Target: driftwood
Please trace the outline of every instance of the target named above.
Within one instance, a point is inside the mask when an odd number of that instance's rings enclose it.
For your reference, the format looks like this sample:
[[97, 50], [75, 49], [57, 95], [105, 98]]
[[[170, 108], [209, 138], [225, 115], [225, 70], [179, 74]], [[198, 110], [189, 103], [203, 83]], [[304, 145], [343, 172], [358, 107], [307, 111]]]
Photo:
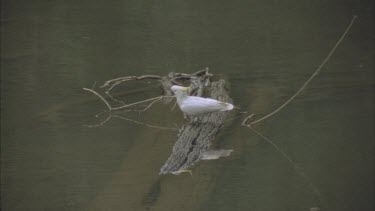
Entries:
[[[171, 128], [153, 125], [149, 123], [144, 123], [119, 115], [122, 113], [133, 112], [143, 112], [152, 107], [152, 105], [162, 100], [166, 103], [170, 103], [173, 99], [173, 94], [170, 87], [175, 84], [179, 85], [190, 86], [190, 95], [209, 97], [224, 102], [230, 101], [225, 85], [225, 80], [212, 81], [213, 75], [209, 73], [208, 68], [191, 74], [170, 72], [167, 76], [146, 75], [140, 76], [130, 76], [113, 79], [106, 81], [100, 88], [103, 93], [111, 100], [117, 103], [121, 102], [123, 105], [115, 107], [111, 105], [110, 101], [105, 98], [100, 92], [93, 89], [83, 88], [87, 91], [97, 96], [106, 106], [107, 110], [97, 115], [98, 118], [106, 114], [106, 118], [101, 123], [88, 126], [93, 127], [101, 126], [107, 122], [113, 117], [118, 118], [146, 126], [151, 128], [176, 130], [176, 128]], [[187, 169], [202, 159], [212, 159], [223, 156], [228, 156], [232, 150], [216, 150], [218, 151], [208, 150], [211, 143], [223, 125], [227, 112], [216, 112], [197, 117], [188, 122], [180, 128], [177, 140], [170, 156], [160, 170], [160, 174], [165, 174], [169, 173], [178, 174], [182, 172], [190, 172]], [[156, 80], [160, 81], [160, 87], [163, 91], [163, 95], [128, 104], [123, 104], [122, 101], [115, 98], [110, 93], [117, 85], [134, 80]], [[138, 108], [143, 105], [142, 109]]]
[[[179, 133], [178, 138], [173, 148], [172, 153], [160, 170], [160, 174], [172, 173], [177, 172], [182, 172], [190, 167], [195, 163], [201, 160], [209, 148], [211, 142], [224, 124], [224, 120], [226, 116], [226, 112], [217, 112], [215, 113], [207, 114], [201, 117], [197, 118], [197, 120], [184, 125], [183, 130]], [[226, 90], [224, 87], [225, 83], [224, 79], [211, 83], [211, 85], [204, 88], [209, 90], [211, 98], [226, 102], [229, 98]]]
[[[184, 125], [179, 134], [171, 155], [160, 170], [160, 174], [172, 173], [176, 174], [188, 171], [187, 169], [202, 159], [212, 159], [212, 157], [217, 157], [217, 153], [208, 149], [212, 141], [223, 125], [227, 113], [212, 113]], [[103, 113], [109, 115], [104, 121], [96, 126], [100, 126], [111, 119], [112, 112], [144, 103], [149, 103], [142, 111], [149, 109], [156, 102], [165, 99], [169, 102], [171, 98], [163, 98], [172, 96], [170, 89], [173, 84], [186, 85], [188, 82], [192, 84], [193, 90], [192, 94], [199, 96], [206, 96], [223, 101], [228, 101], [230, 100], [224, 87], [226, 82], [222, 80], [210, 82], [212, 75], [208, 73], [208, 69], [204, 69], [193, 74], [175, 73], [171, 73], [164, 77], [152, 75], [136, 76], [124, 77], [107, 81], [101, 88], [106, 88], [105, 94], [112, 100], [116, 102], [121, 102], [111, 96], [110, 91], [116, 86], [127, 81], [152, 79], [151, 80], [160, 80], [162, 89], [165, 95], [149, 99], [121, 107], [114, 108], [98, 93], [92, 89], [84, 89], [97, 95], [106, 105], [109, 110]], [[311, 180], [298, 165], [271, 140], [253, 128], [254, 125], [272, 116], [278, 112], [291, 102], [294, 98], [298, 96], [313, 78], [317, 75], [347, 34], [357, 17], [355, 15], [344, 33], [328, 55], [311, 77], [307, 80], [297, 92], [282, 105], [272, 112], [258, 119], [254, 120], [255, 114], [252, 114], [243, 120], [242, 125], [253, 131], [263, 139], [267, 141], [289, 161], [300, 176], [308, 183], [316, 198], [315, 206], [310, 208], [311, 211], [316, 211], [321, 210], [322, 200], [320, 192], [314, 185]], [[164, 177], [160, 177], [150, 189], [150, 191], [144, 198], [141, 204], [153, 205], [157, 199], [161, 191], [161, 179]], [[224, 151], [223, 156], [228, 155], [228, 150], [218, 150], [219, 154]], [[137, 121], [135, 123], [151, 127], [151, 124], [141, 123]], [[159, 127], [152, 127], [154, 128], [163, 129]], [[128, 119], [124, 119], [130, 121], [135, 121]]]
[[[217, 112], [198, 117], [197, 117], [191, 122], [184, 125], [181, 129], [176, 142], [174, 145], [172, 153], [160, 170], [160, 174], [172, 173], [177, 174], [186, 170], [197, 162], [203, 159], [206, 152], [207, 152], [212, 141], [223, 125], [227, 112]], [[169, 84], [164, 84], [165, 89], [170, 90], [170, 86], [167, 85], [178, 84], [182, 85], [188, 81], [191, 85], [191, 95], [203, 97], [209, 97], [224, 102], [226, 102], [230, 100], [225, 87], [225, 81], [222, 80], [211, 82], [211, 78], [213, 75], [208, 72], [208, 68], [192, 74], [170, 73], [167, 80], [165, 78], [163, 81], [169, 81]]]

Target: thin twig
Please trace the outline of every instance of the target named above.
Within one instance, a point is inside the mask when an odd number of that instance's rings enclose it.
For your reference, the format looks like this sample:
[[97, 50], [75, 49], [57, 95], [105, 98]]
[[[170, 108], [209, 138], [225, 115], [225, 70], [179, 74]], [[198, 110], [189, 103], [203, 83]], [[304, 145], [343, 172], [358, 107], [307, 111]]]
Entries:
[[240, 117], [245, 114], [247, 114], [246, 110], [245, 112], [239, 112], [239, 114], [231, 118], [225, 120], [225, 122], [231, 121]]
[[83, 89], [92, 93], [99, 97], [105, 104], [110, 112], [112, 109], [112, 108], [108, 102], [104, 99], [105, 98], [100, 95], [100, 94], [93, 90], [88, 88], [83, 88]]
[[[143, 75], [141, 76], [129, 76], [117, 78], [106, 81], [101, 87], [102, 88], [107, 87], [111, 85], [111, 83], [113, 83], [117, 85], [123, 82], [129, 81], [132, 80], [152, 79], [157, 79], [159, 80], [163, 78], [161, 76], [153, 75]], [[112, 86], [111, 90], [113, 88]]]
[[299, 95], [302, 91], [310, 82], [320, 71], [325, 64], [330, 58], [336, 49], [345, 37], [349, 31], [353, 24], [357, 16], [353, 16], [353, 17], [349, 25], [341, 37], [333, 48], [325, 59], [320, 65], [317, 69], [310, 77], [294, 95], [278, 108], [272, 112], [265, 116], [257, 120], [247, 123], [251, 119], [256, 115], [252, 114], [247, 117], [243, 120], [242, 125], [245, 126], [256, 133], [256, 134], [269, 143], [280, 153], [284, 156], [293, 167], [308, 183], [310, 187], [318, 198], [317, 198], [320, 203], [320, 201], [321, 195], [319, 190], [314, 185], [311, 180], [297, 164], [279, 147], [272, 141], [261, 133], [252, 127], [253, 124], [257, 123], [266, 119], [273, 115], [279, 111], [292, 101], [293, 99]]
[[141, 110], [136, 110], [139, 112], [143, 112], [147, 110], [154, 104], [162, 99], [162, 98], [163, 97], [159, 98], [150, 103], [148, 106]]
[[310, 82], [320, 71], [325, 64], [330, 58], [336, 49], [340, 44], [347, 34], [352, 26], [357, 16], [353, 16], [353, 17], [349, 25], [341, 37], [333, 48], [325, 59], [320, 65], [317, 69], [310, 77], [295, 94], [283, 104], [278, 108], [272, 112], [265, 116], [261, 118], [250, 123], [250, 124], [254, 124], [264, 120], [275, 114], [283, 108], [288, 104], [303, 91], [303, 90]]
[[242, 125], [247, 127], [252, 130], [258, 135], [268, 142], [279, 152], [293, 165], [296, 169], [297, 165], [297, 164], [280, 148], [272, 141], [256, 130], [249, 125], [244, 124], [244, 123], [243, 121]]
[[117, 115], [112, 115], [112, 117], [113, 117], [129, 121], [133, 123], [146, 126], [152, 128], [160, 129], [165, 130], [173, 130], [178, 131], [178, 129], [177, 128], [173, 128], [160, 126], [154, 125], [147, 123], [145, 123], [131, 119], [121, 116]]
[[268, 138], [258, 131], [251, 126], [251, 123], [247, 124], [246, 122], [254, 116], [254, 114], [252, 114], [246, 118], [242, 123], [243, 126], [245, 126], [256, 133], [259, 136], [263, 139], [265, 140], [275, 149], [281, 154], [282, 154], [285, 159], [292, 165], [294, 169], [309, 185], [311, 190], [313, 191], [317, 198], [317, 203], [320, 203], [321, 199], [321, 194], [318, 188], [313, 184], [311, 180], [304, 172], [302, 168], [297, 165], [297, 163], [292, 160], [281, 148]]
[[83, 126], [91, 128], [98, 127], [103, 125], [111, 119], [112, 115], [108, 115], [108, 117], [98, 124], [94, 125], [83, 125]]
[[107, 113], [107, 111], [105, 109], [104, 111], [95, 115], [96, 118], [98, 118], [102, 115]]
[[112, 96], [109, 91], [106, 91], [105, 94], [113, 101], [118, 103], [122, 105], [125, 105], [125, 102], [121, 100], [119, 100]]
[[95, 81], [92, 86], [92, 90], [94, 90], [97, 83], [96, 81]]
[[171, 109], [172, 112], [175, 108], [177, 104], [177, 101], [176, 101]]
[[162, 99], [162, 98], [173, 97], [173, 98], [176, 96], [159, 96], [157, 97], [151, 98], [144, 100], [133, 103], [118, 107], [112, 108], [113, 111], [120, 110], [124, 109], [125, 108], [131, 107], [136, 105], [141, 104], [152, 101], [152, 105], [156, 99], [156, 101], [158, 101]]
[[[174, 96], [160, 96], [140, 101], [130, 104], [118, 107], [112, 107], [104, 97], [100, 94], [92, 89], [87, 88], [83, 88], [84, 90], [94, 94], [95, 95], [105, 104], [108, 109], [108, 110], [95, 115], [98, 119], [101, 115], [108, 114], [108, 117], [103, 121], [98, 124], [94, 125], [85, 125], [83, 126], [90, 127], [98, 127], [103, 125], [111, 119], [111, 117], [115, 117], [125, 119], [134, 123], [146, 125], [146, 126], [161, 129], [172, 129], [165, 127], [161, 127], [145, 123], [142, 123], [135, 120], [130, 119], [116, 115], [110, 114], [114, 111], [122, 110], [126, 108], [131, 107], [149, 102], [150, 102], [144, 109], [140, 110], [128, 110], [124, 112], [143, 112], [147, 110], [152, 107], [152, 105], [164, 98], [167, 97], [176, 97]], [[177, 130], [179, 129], [175, 129], [173, 130]]]
[[[97, 127], [102, 125], [109, 121], [111, 117], [119, 118], [130, 121], [134, 123], [143, 125], [154, 128], [161, 129], [168, 129], [179, 130], [175, 128], [162, 127], [146, 123], [144, 123], [131, 119], [114, 114], [122, 111], [122, 113], [129, 112], [144, 112], [151, 108], [155, 103], [165, 98], [170, 97], [175, 98], [175, 96], [164, 95], [143, 100], [129, 104], [125, 104], [124, 102], [117, 99], [111, 95], [112, 89], [118, 85], [125, 82], [135, 80], [152, 79], [160, 81], [164, 81], [165, 77], [154, 75], [143, 75], [141, 76], [131, 76], [121, 77], [109, 80], [104, 83], [100, 88], [107, 88], [104, 92], [112, 101], [111, 101], [107, 101], [101, 94], [94, 90], [94, 85], [92, 89], [84, 88], [84, 90], [88, 91], [99, 97], [100, 100], [104, 102], [108, 110], [94, 116], [98, 118], [105, 114], [109, 115], [106, 119], [99, 124], [95, 125], [86, 125], [89, 127]], [[190, 79], [199, 75], [204, 74], [208, 75], [208, 68], [198, 71], [192, 75], [180, 73], [172, 74], [173, 77], [169, 78], [169, 83], [178, 77], [184, 77]], [[117, 107], [113, 106], [109, 103], [113, 101], [123, 105]], [[144, 109], [137, 110], [132, 107], [139, 107]]]

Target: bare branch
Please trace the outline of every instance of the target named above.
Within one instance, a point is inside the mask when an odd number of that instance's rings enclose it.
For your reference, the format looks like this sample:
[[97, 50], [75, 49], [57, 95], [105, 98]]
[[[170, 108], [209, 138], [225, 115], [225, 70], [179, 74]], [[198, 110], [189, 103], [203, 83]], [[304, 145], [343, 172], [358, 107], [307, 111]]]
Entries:
[[[119, 118], [119, 116], [112, 115], [112, 112], [117, 111], [123, 110], [123, 112], [143, 112], [149, 109], [157, 102], [164, 98], [170, 97], [173, 98], [176, 96], [160, 96], [151, 98], [133, 103], [117, 107], [112, 107], [108, 101], [100, 94], [96, 91], [92, 89], [87, 88], [83, 88], [84, 90], [89, 92], [95, 95], [105, 104], [108, 109], [107, 111], [102, 112], [94, 116], [98, 118], [104, 114], [107, 114], [108, 116], [106, 119], [98, 124], [94, 125], [84, 125], [87, 127], [98, 127], [103, 125], [111, 119], [111, 117], [115, 117]], [[123, 117], [121, 118], [124, 119], [128, 119], [126, 120], [131, 121], [134, 123], [143, 124], [147, 126], [162, 129], [166, 129], [166, 127], [161, 127], [145, 123], [143, 123]], [[144, 108], [140, 110], [124, 110], [124, 109], [132, 107], [143, 104], [146, 104], [144, 103], [148, 103], [145, 108]], [[104, 92], [113, 100], [117, 102], [119, 102], [118, 100], [113, 98], [109, 91]], [[150, 76], [143, 76], [147, 78], [152, 77]], [[142, 79], [143, 77], [142, 75], [141, 77], [137, 77]]]
[[129, 121], [136, 124], [143, 125], [148, 127], [153, 128], [164, 130], [173, 130], [177, 131], [179, 130], [178, 128], [174, 128], [159, 126], [151, 124], [138, 121], [132, 119], [117, 115], [112, 115], [112, 117], [113, 117]]
[[357, 17], [358, 16], [353, 16], [353, 17], [350, 23], [343, 34], [324, 60], [317, 69], [310, 77], [302, 86], [299, 90], [284, 103], [279, 107], [278, 108], [267, 115], [261, 118], [250, 123], [251, 125], [257, 123], [266, 119], [270, 117], [278, 112], [288, 104], [296, 97], [301, 93], [314, 77], [319, 73], [321, 69], [330, 58], [336, 49], [338, 47], [349, 31]]
[[235, 117], [230, 118], [225, 120], [225, 122], [231, 121], [240, 117], [245, 114], [247, 114], [246, 110], [245, 112], [239, 112], [239, 114], [234, 116]]
[[100, 94], [93, 90], [88, 88], [83, 88], [83, 89], [92, 93], [99, 97], [105, 104], [110, 112], [112, 109], [112, 108], [108, 102], [104, 99], [105, 98], [100, 95]]
[[162, 78], [161, 76], [153, 75], [143, 75], [141, 76], [129, 76], [112, 79], [105, 82], [100, 88], [109, 87], [107, 90], [107, 92], [111, 91], [114, 87], [124, 82], [134, 80], [152, 79], [161, 80]]
[[109, 93], [111, 92], [106, 91], [105, 94], [113, 101], [118, 103], [122, 105], [126, 105], [124, 104], [126, 103], [121, 100], [119, 100], [114, 97]]
[[176, 101], [171, 109], [171, 111], [173, 111], [177, 104], [177, 101]]
[[301, 177], [305, 179], [308, 183], [312, 191], [315, 193], [320, 201], [321, 196], [320, 192], [314, 185], [311, 180], [297, 164], [297, 163], [292, 160], [281, 148], [268, 138], [258, 131], [251, 126], [256, 123], [257, 123], [266, 119], [277, 113], [287, 105], [296, 97], [301, 93], [310, 82], [321, 70], [324, 65], [328, 61], [347, 34], [352, 26], [357, 17], [358, 16], [353, 16], [352, 20], [338, 41], [332, 49], [327, 56], [316, 70], [300, 88], [299, 90], [284, 103], [279, 107], [275, 110], [259, 119], [249, 122], [249, 120], [253, 118], [255, 114], [250, 115], [243, 120], [242, 125], [248, 128], [253, 131], [264, 140], [265, 140], [275, 148], [279, 153], [283, 155], [294, 168], [296, 172], [300, 174]]
[[161, 97], [157, 99], [152, 102], [147, 106], [143, 109], [141, 110], [136, 110], [139, 112], [143, 112], [147, 110], [154, 104], [162, 99], [162, 97]]
[[94, 125], [83, 125], [83, 126], [91, 128], [98, 127], [103, 125], [111, 119], [112, 115], [108, 115], [108, 117], [98, 124]]
[[318, 188], [313, 184], [311, 179], [310, 178], [297, 163], [292, 160], [280, 147], [271, 140], [265, 136], [257, 130], [252, 127], [251, 128], [251, 123], [246, 124], [246, 123], [248, 120], [249, 119], [255, 115], [253, 114], [249, 116], [243, 121], [242, 125], [247, 127], [254, 132], [264, 140], [266, 141], [277, 151], [292, 165], [294, 169], [308, 184], [313, 193], [316, 195], [319, 201], [321, 200], [321, 194]]
[[153, 102], [154, 101], [158, 101], [164, 98], [166, 98], [170, 97], [174, 98], [176, 96], [159, 96], [157, 97], [156, 97], [140, 101], [130, 104], [125, 105], [123, 106], [112, 108], [113, 111], [121, 110], [126, 108], [141, 104], [142, 104], [147, 102], [153, 101], [150, 103], [152, 104], [156, 102]]

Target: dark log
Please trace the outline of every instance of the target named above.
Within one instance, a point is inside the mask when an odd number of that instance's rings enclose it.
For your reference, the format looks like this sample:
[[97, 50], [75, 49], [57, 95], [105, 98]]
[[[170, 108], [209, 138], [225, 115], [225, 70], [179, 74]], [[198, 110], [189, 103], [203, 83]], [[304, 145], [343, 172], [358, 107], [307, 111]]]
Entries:
[[[184, 125], [173, 148], [173, 150], [170, 156], [160, 170], [159, 174], [163, 174], [181, 172], [189, 168], [202, 159], [204, 154], [209, 148], [209, 147], [223, 125], [227, 112], [216, 112], [197, 117], [195, 117], [193, 121]], [[224, 102], [230, 101], [225, 85], [225, 80], [210, 82], [210, 78], [212, 75], [208, 73], [208, 68], [203, 72], [199, 71], [195, 74], [190, 75], [189, 79], [192, 85], [192, 90], [197, 90], [195, 95], [199, 96], [208, 97]], [[169, 77], [176, 79], [176, 75], [170, 73]], [[177, 75], [178, 77], [182, 75]]]
[[[109, 116], [99, 124], [90, 126], [91, 127], [101, 126], [112, 117], [127, 119], [124, 117], [116, 116], [116, 112], [130, 111], [126, 110], [148, 102], [148, 106], [143, 111], [149, 108], [156, 102], [163, 99], [165, 103], [171, 103], [172, 97], [171, 86], [175, 84], [186, 86], [190, 86], [190, 95], [203, 97], [207, 97], [218, 100], [222, 102], [226, 102], [230, 101], [225, 85], [225, 80], [220, 80], [211, 82], [213, 75], [209, 73], [208, 67], [191, 74], [170, 72], [167, 76], [146, 75], [140, 76], [127, 76], [109, 80], [104, 83], [101, 87], [104, 91], [112, 100], [117, 101], [110, 93], [113, 88], [120, 84], [136, 80], [157, 80], [161, 82], [161, 88], [163, 92], [162, 96], [152, 98], [125, 105], [114, 107], [100, 94], [92, 89], [84, 88], [84, 90], [91, 92], [101, 99], [106, 105], [108, 110], [97, 115], [97, 117], [105, 114]], [[211, 150], [207, 153], [212, 142], [224, 123], [227, 112], [216, 112], [192, 118], [190, 122], [185, 124], [181, 129], [170, 156], [160, 170], [160, 174], [172, 173], [177, 174], [185, 171], [199, 161], [203, 159], [214, 159], [221, 156], [228, 156], [232, 150], [219, 150], [217, 151]]]

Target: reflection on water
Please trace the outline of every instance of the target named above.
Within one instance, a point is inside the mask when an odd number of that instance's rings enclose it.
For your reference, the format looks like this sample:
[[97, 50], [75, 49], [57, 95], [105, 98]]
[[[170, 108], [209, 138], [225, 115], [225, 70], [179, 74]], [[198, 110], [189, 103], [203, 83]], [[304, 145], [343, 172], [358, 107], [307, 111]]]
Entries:
[[[2, 78], [1, 205], [4, 210], [304, 210], [317, 206], [325, 210], [374, 210], [374, 179], [373, 36], [373, 2], [368, 0], [339, 2], [335, 1], [272, 1], [198, 2], [95, 1], [30, 1], [21, 3], [7, 0], [2, 4], [1, 61]], [[319, 75], [285, 110], [257, 125], [256, 129], [267, 136], [292, 158], [321, 192], [320, 203], [308, 183], [280, 153], [254, 133], [240, 126], [241, 118], [228, 122], [214, 142], [214, 149], [234, 149], [230, 156], [216, 160], [203, 161], [193, 168], [193, 175], [187, 174], [158, 176], [159, 168], [169, 156], [176, 138], [176, 132], [148, 128], [118, 119], [113, 119], [103, 126], [95, 129], [81, 126], [93, 122], [92, 115], [101, 111], [103, 104], [81, 89], [117, 76], [148, 74], [164, 75], [171, 71], [190, 72], [209, 66], [212, 73], [228, 81], [234, 104], [260, 116], [278, 107], [296, 91], [319, 65], [345, 29], [353, 14], [360, 16], [357, 23]], [[179, 111], [170, 112], [170, 107], [160, 104], [136, 118], [163, 125], [172, 122], [180, 124], [184, 121]], [[140, 93], [159, 94], [152, 89], [142, 90], [135, 84], [118, 91], [119, 97], [132, 95], [135, 99]]]

